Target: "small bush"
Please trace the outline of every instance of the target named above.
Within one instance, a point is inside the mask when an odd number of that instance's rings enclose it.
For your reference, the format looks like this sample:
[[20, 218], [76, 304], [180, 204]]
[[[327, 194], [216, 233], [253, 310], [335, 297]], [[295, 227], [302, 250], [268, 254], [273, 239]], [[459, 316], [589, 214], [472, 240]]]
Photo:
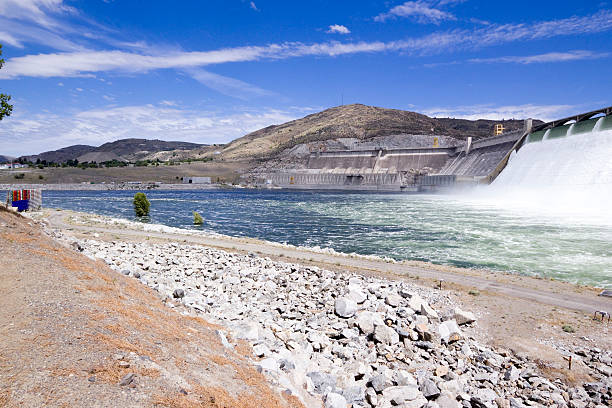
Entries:
[[567, 333], [575, 333], [575, 329], [570, 325], [563, 325], [562, 328], [563, 331]]
[[135, 194], [133, 201], [134, 208], [136, 216], [140, 217], [147, 216], [149, 213], [150, 207], [150, 203], [147, 198], [145, 194], [141, 192]]
[[479, 296], [480, 294], [481, 293], [477, 290], [471, 290], [467, 293], [470, 295], [475, 296]]
[[197, 225], [201, 225], [205, 222], [204, 221], [202, 217], [199, 213], [194, 211], [193, 213], [194, 219], [194, 224]]
[[39, 180], [43, 180], [44, 178], [44, 176], [42, 175], [40, 175], [38, 176]]
[[15, 174], [14, 177], [16, 179], [24, 179], [25, 177], [25, 173], [21, 173], [19, 174]]

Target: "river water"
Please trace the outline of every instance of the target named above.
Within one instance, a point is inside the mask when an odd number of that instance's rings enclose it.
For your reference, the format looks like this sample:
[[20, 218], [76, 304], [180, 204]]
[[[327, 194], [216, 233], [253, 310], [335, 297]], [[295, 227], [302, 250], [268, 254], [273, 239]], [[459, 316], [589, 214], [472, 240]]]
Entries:
[[[612, 223], [601, 222], [596, 218], [586, 218], [528, 208], [473, 192], [465, 194], [443, 195], [423, 195], [243, 190], [214, 191], [149, 191], [147, 195], [151, 203], [150, 222], [181, 228], [207, 230], [232, 236], [244, 236], [303, 246], [330, 248], [340, 252], [391, 257], [400, 260], [409, 259], [449, 265], [548, 277], [612, 289]], [[44, 191], [44, 206], [75, 210], [134, 220], [132, 204], [133, 191]], [[206, 221], [203, 227], [194, 227], [192, 211], [198, 211]]]

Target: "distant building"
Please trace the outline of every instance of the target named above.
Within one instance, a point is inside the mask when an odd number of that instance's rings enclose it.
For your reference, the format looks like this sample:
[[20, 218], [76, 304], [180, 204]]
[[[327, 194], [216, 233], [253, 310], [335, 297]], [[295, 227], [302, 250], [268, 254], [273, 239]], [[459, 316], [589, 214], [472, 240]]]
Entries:
[[4, 164], [0, 164], [0, 169], [16, 169], [25, 168], [29, 166], [25, 164], [15, 163], [6, 163]]
[[494, 134], [495, 136], [503, 134], [504, 130], [505, 130], [503, 124], [495, 124], [494, 129]]
[[182, 180], [183, 184], [211, 184], [211, 177], [182, 177]]

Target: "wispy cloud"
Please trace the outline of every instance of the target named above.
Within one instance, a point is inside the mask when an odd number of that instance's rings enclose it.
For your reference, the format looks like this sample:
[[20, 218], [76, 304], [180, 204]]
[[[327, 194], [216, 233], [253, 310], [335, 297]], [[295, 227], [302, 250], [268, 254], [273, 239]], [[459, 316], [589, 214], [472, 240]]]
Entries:
[[4, 154], [23, 155], [59, 148], [74, 144], [100, 145], [105, 142], [133, 137], [140, 138], [170, 140], [181, 140], [202, 143], [225, 143], [252, 131], [274, 124], [279, 124], [302, 116], [303, 112], [290, 110], [260, 109], [229, 110], [225, 112], [184, 110], [163, 101], [157, 105], [142, 105], [88, 110], [69, 116], [62, 116], [54, 114], [32, 114], [25, 112], [19, 112], [12, 116], [10, 121], [1, 121], [0, 128], [4, 136], [2, 146]]
[[476, 58], [468, 60], [468, 62], [477, 63], [505, 63], [526, 64], [560, 62], [582, 60], [586, 60], [604, 58], [610, 56], [610, 53], [601, 53], [585, 50], [573, 50], [575, 51], [559, 52], [553, 52], [527, 56], [507, 56], [491, 58]]
[[603, 32], [612, 29], [612, 12], [605, 10], [592, 15], [526, 24], [489, 25], [471, 30], [459, 30], [435, 32], [426, 36], [386, 42], [381, 41], [365, 42], [331, 42], [308, 44], [298, 42], [229, 48], [209, 51], [167, 51], [162, 54], [141, 53], [130, 50], [110, 50], [98, 51], [90, 50], [32, 55], [8, 59], [5, 68], [0, 71], [0, 79], [9, 79], [26, 76], [35, 77], [67, 77], [90, 76], [100, 72], [143, 73], [159, 69], [182, 69], [236, 62], [255, 61], [265, 59], [283, 59], [310, 56], [337, 56], [349, 54], [389, 52], [400, 51], [406, 54], [421, 55], [429, 55], [451, 52], [461, 49], [474, 49], [520, 41], [527, 41], [555, 37]]
[[351, 32], [346, 26], [342, 25], [334, 24], [335, 25], [330, 25], [328, 30], [325, 32], [329, 33], [346, 34], [350, 34]]
[[442, 66], [447, 66], [468, 63], [478, 64], [479, 63], [495, 63], [518, 64], [527, 65], [541, 63], [553, 63], [573, 61], [588, 60], [611, 57], [612, 53], [604, 52], [597, 52], [585, 50], [572, 50], [563, 52], [552, 52], [526, 56], [507, 56], [488, 58], [474, 58], [463, 61], [456, 60], [443, 62], [429, 63], [422, 65], [427, 68], [432, 68]]
[[505, 119], [517, 119], [532, 118], [549, 121], [567, 116], [578, 108], [573, 105], [566, 105], [562, 104], [554, 105], [540, 105], [530, 104], [497, 106], [483, 104], [485, 105], [477, 105], [446, 107], [434, 107], [425, 109], [421, 112], [431, 117], [448, 117], [473, 120], [484, 119], [500, 120]]
[[456, 17], [452, 14], [446, 11], [439, 9], [438, 7], [455, 2], [449, 1], [434, 1], [418, 0], [416, 1], [407, 1], [400, 5], [391, 8], [388, 12], [382, 13], [375, 17], [374, 20], [379, 22], [383, 22], [389, 19], [400, 17], [412, 18], [416, 21], [424, 24], [429, 23], [438, 24], [445, 20], [456, 20]]
[[0, 15], [14, 19], [33, 22], [44, 27], [56, 27], [61, 24], [51, 15], [58, 13], [76, 13], [75, 9], [64, 4], [62, 0], [2, 0], [0, 3]]
[[256, 5], [253, 1], [250, 1], [249, 5], [251, 9], [253, 9], [255, 11], [259, 11], [259, 10]]
[[244, 100], [247, 100], [253, 97], [260, 97], [273, 95], [273, 93], [264, 89], [258, 87], [254, 85], [232, 78], [213, 73], [199, 68], [196, 68], [185, 71], [194, 79], [206, 86], [222, 94]]

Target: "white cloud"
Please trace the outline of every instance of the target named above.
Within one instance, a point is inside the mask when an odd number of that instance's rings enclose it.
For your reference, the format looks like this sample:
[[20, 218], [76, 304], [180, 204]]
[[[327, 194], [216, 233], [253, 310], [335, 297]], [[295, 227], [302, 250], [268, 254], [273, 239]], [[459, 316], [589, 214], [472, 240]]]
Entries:
[[32, 154], [76, 144], [100, 145], [106, 142], [127, 138], [139, 138], [188, 141], [199, 143], [225, 143], [252, 131], [274, 124], [280, 124], [303, 115], [299, 110], [251, 109], [216, 111], [197, 111], [180, 109], [161, 102], [163, 106], [145, 105], [95, 109], [80, 112], [70, 116], [62, 116], [48, 113], [32, 114], [23, 111], [15, 113], [9, 121], [0, 121], [0, 131], [3, 135], [2, 154], [23, 155]]
[[387, 12], [379, 15], [374, 18], [375, 21], [382, 22], [392, 18], [403, 17], [408, 17], [413, 18], [420, 23], [429, 23], [438, 24], [445, 20], [456, 20], [456, 17], [450, 13], [434, 7], [452, 3], [448, 1], [441, 1], [436, 4], [430, 1], [420, 0], [415, 1], [408, 1], [392, 8]]
[[347, 34], [350, 34], [351, 32], [346, 26], [342, 25], [334, 24], [335, 25], [330, 25], [328, 30], [327, 33]]
[[458, 106], [452, 107], [435, 107], [426, 109], [421, 112], [431, 117], [448, 117], [473, 120], [484, 119], [500, 120], [503, 119], [517, 119], [532, 118], [546, 121], [550, 121], [568, 116], [579, 107], [572, 105], [538, 105], [532, 104], [516, 105], [496, 106], [485, 104], [481, 105]]
[[509, 56], [490, 58], [477, 58], [468, 60], [468, 62], [477, 63], [510, 63], [525, 64], [559, 62], [594, 59], [603, 58], [610, 56], [610, 53], [600, 53], [584, 50], [573, 50], [575, 51], [559, 52], [553, 52], [528, 56]]
[[12, 35], [6, 32], [2, 31], [0, 31], [0, 43], [5, 43], [18, 48], [22, 48], [24, 47], [22, 43], [16, 38]]
[[259, 10], [256, 5], [252, 0], [249, 4], [250, 8], [256, 11], [260, 11]]
[[8, 59], [5, 68], [0, 71], [0, 79], [9, 79], [26, 76], [35, 77], [68, 77], [91, 76], [101, 72], [145, 73], [156, 69], [186, 69], [224, 63], [254, 61], [265, 59], [282, 59], [309, 56], [337, 56], [347, 54], [402, 51], [407, 54], [426, 55], [455, 51], [459, 49], [472, 49], [520, 41], [524, 42], [537, 39], [602, 32], [612, 29], [612, 11], [601, 11], [593, 15], [527, 24], [490, 25], [471, 30], [460, 30], [437, 32], [421, 37], [385, 42], [381, 41], [344, 43], [335, 41], [323, 43], [305, 44], [299, 42], [230, 48], [208, 51], [167, 51], [162, 54], [142, 53], [118, 50], [96, 51], [90, 50], [70, 52], [29, 55]]
[[63, 4], [63, 0], [2, 0], [0, 3], [0, 15], [13, 19], [29, 21], [34, 22], [42, 26], [49, 27], [58, 27], [59, 22], [49, 15], [56, 13], [63, 13], [67, 12], [72, 13], [76, 12], [74, 8]]

